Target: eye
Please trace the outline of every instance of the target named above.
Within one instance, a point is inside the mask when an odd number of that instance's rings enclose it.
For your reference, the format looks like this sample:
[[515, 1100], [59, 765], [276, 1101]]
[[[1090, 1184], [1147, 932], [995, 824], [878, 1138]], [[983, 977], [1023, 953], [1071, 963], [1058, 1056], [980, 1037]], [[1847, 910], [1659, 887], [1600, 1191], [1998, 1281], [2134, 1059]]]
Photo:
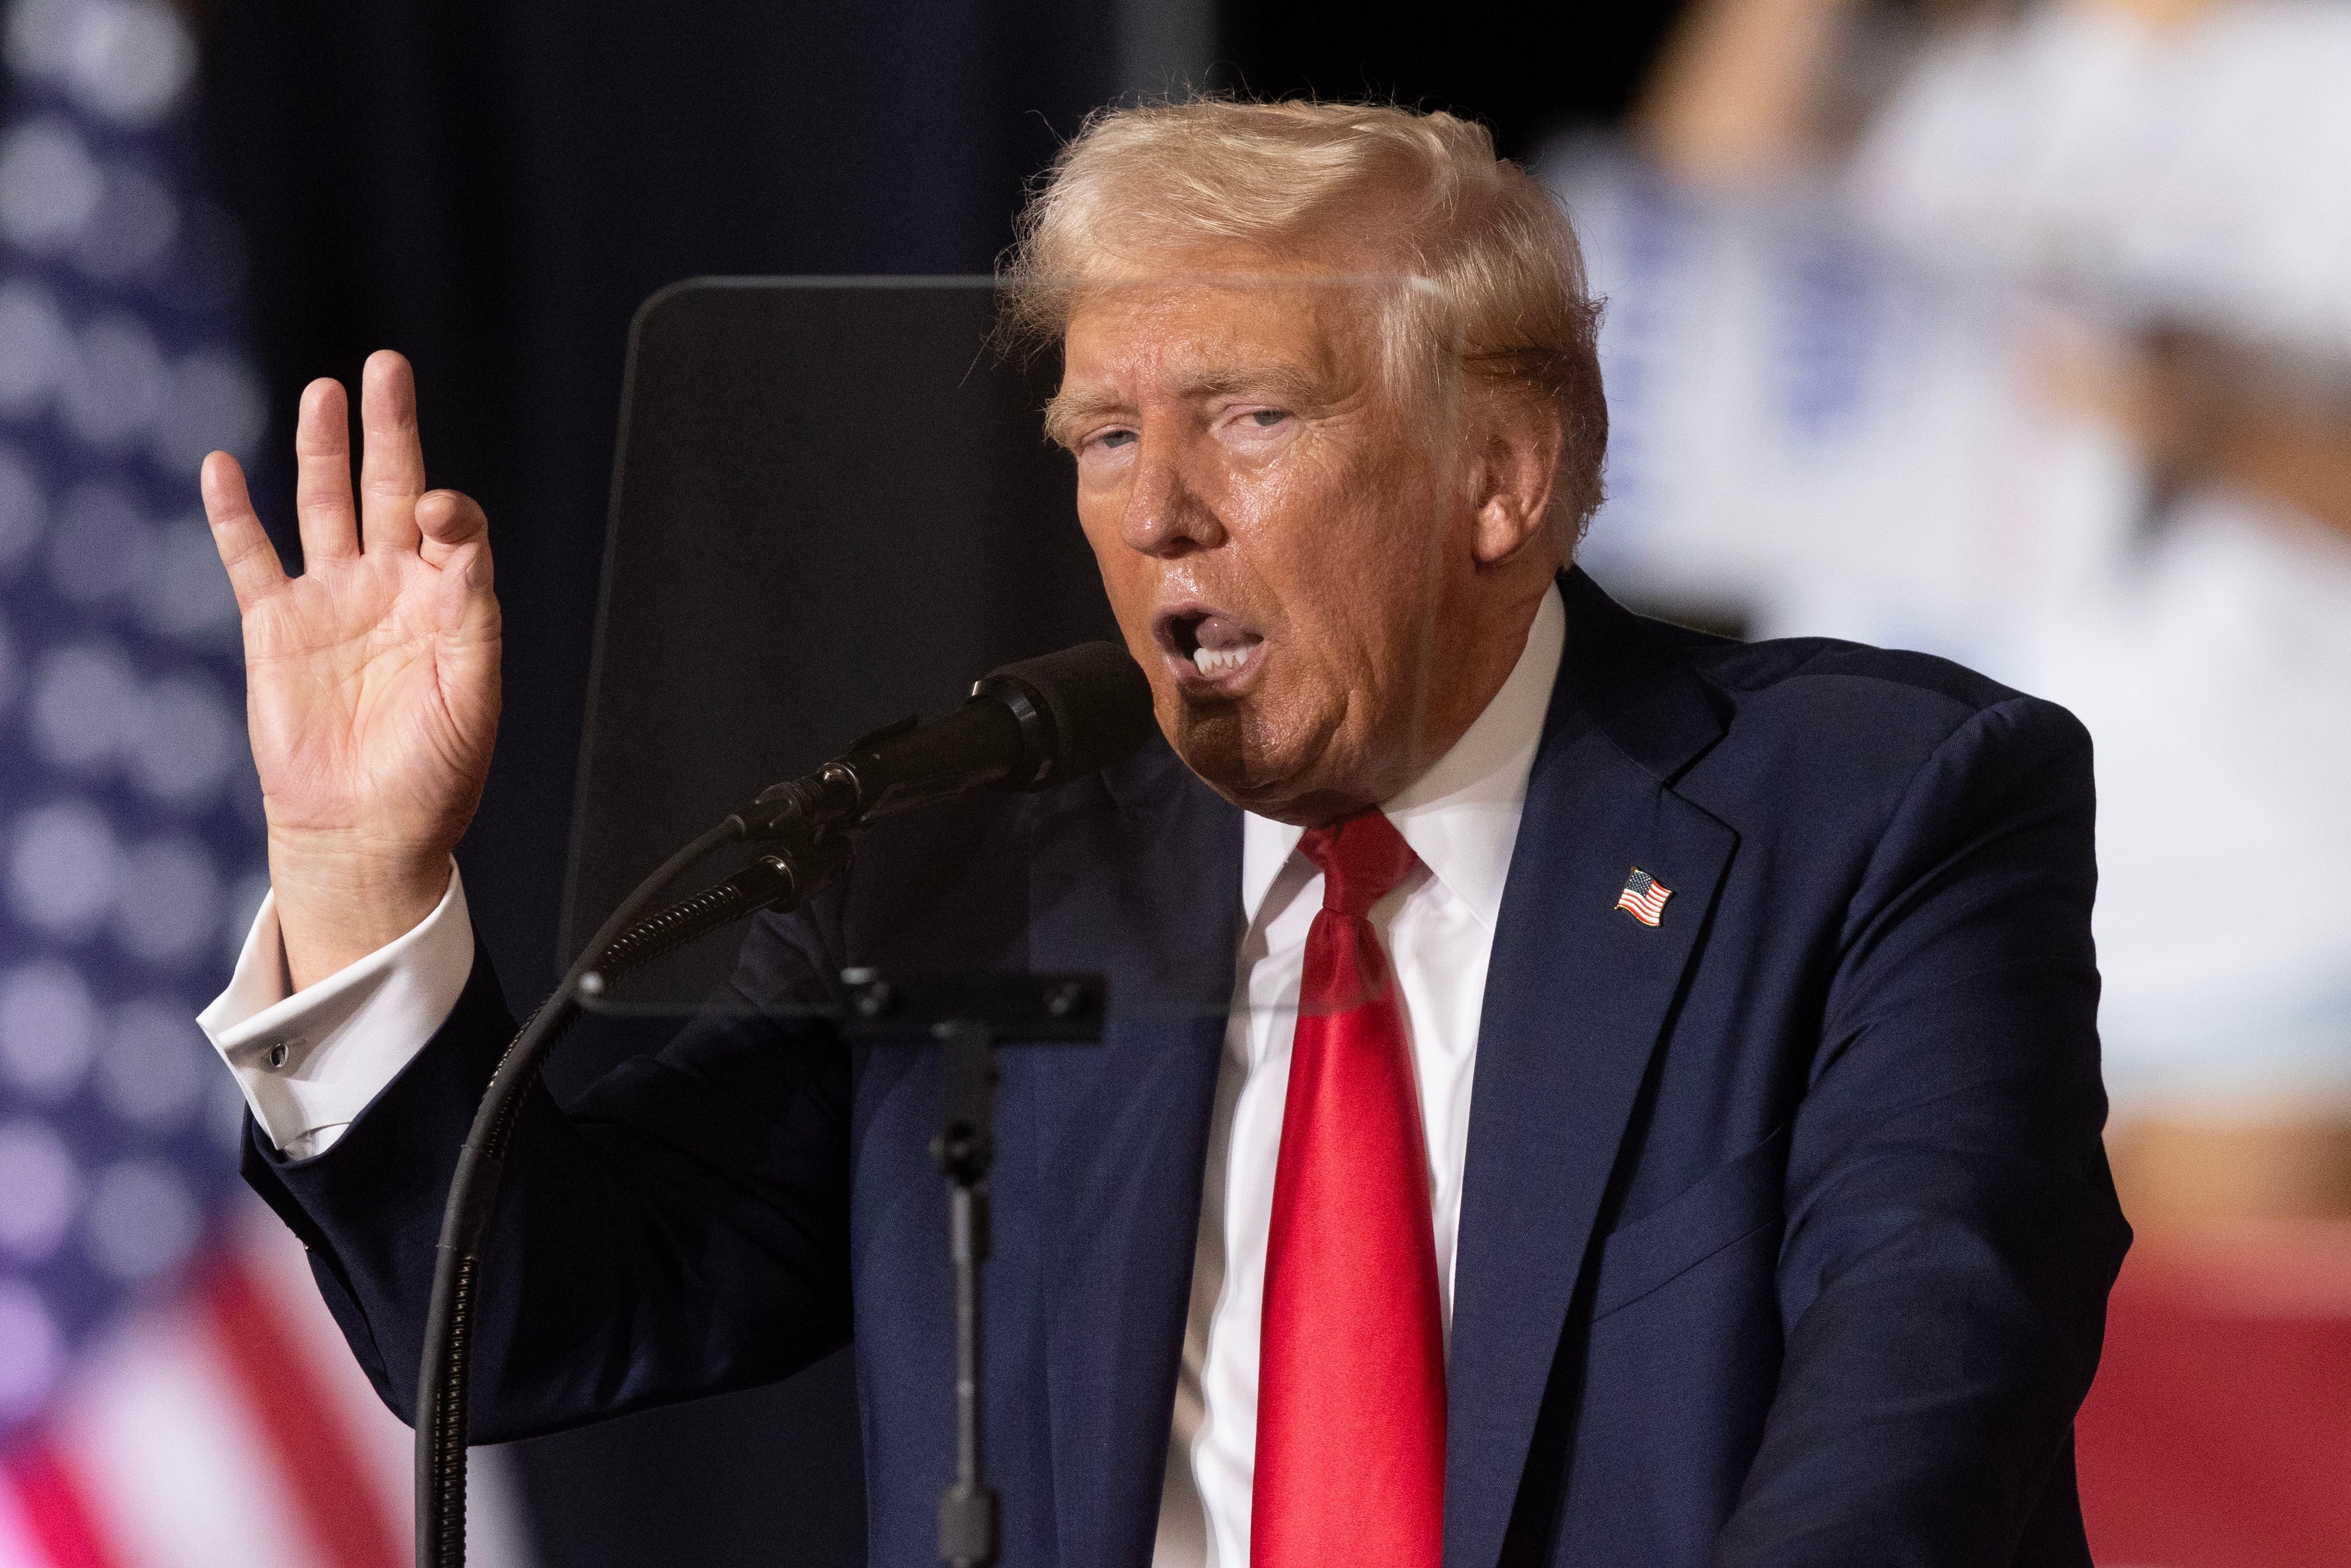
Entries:
[[1088, 444], [1096, 447], [1114, 449], [1130, 445], [1138, 439], [1137, 432], [1122, 428], [1104, 431], [1092, 437]]
[[1247, 416], [1255, 426], [1261, 429], [1273, 428], [1290, 417], [1286, 411], [1268, 409], [1256, 410]]

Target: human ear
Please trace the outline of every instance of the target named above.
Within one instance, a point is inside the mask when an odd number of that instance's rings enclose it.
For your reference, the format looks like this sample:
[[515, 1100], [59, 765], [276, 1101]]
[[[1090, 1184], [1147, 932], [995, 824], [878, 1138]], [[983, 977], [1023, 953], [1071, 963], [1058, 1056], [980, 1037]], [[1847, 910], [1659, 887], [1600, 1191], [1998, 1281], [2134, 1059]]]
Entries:
[[1563, 427], [1558, 410], [1546, 400], [1495, 393], [1485, 398], [1476, 438], [1478, 444], [1473, 468], [1472, 557], [1480, 568], [1511, 559], [1532, 542], [1549, 543], [1549, 512], [1563, 443]]

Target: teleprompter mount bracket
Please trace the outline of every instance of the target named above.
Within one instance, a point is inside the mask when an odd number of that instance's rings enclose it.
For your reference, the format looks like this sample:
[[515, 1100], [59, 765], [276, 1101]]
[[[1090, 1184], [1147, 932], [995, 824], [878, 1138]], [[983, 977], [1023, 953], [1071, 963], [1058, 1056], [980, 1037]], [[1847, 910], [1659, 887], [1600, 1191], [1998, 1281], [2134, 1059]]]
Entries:
[[997, 1045], [1004, 1040], [1040, 1044], [1095, 1044], [1102, 1037], [1107, 989], [1101, 975], [980, 972], [920, 974], [852, 967], [840, 976], [847, 994], [841, 1032], [852, 1043], [931, 1044], [944, 1050], [941, 1126], [930, 1151], [950, 1186], [950, 1244], [956, 1291], [956, 1477], [940, 1498], [939, 1555], [953, 1568], [981, 1568], [997, 1561], [1000, 1542], [998, 1495], [983, 1479], [982, 1273], [988, 1249], [987, 1175], [994, 1158], [993, 1115]]

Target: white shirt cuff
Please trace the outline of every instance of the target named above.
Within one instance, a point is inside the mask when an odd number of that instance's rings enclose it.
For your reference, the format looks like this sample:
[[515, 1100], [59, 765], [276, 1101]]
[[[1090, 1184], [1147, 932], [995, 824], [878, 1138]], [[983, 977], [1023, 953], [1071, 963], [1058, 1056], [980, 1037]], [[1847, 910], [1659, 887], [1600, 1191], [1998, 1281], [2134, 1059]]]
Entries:
[[436, 1032], [454, 1007], [473, 968], [475, 940], [460, 877], [453, 861], [447, 891], [434, 910], [407, 934], [329, 977], [292, 994], [273, 894], [264, 898], [226, 989], [199, 1014], [197, 1021], [235, 1075], [258, 1125], [288, 1157], [304, 1158], [325, 1152]]

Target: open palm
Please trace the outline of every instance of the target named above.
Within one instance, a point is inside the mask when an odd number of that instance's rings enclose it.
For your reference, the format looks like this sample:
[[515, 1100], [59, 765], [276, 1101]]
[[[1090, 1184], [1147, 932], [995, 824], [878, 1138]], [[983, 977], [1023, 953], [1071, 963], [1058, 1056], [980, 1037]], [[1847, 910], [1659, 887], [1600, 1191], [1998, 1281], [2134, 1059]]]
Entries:
[[204, 499], [242, 613], [252, 747], [263, 788], [280, 925], [298, 984], [338, 967], [412, 926], [441, 896], [448, 856], [478, 802], [494, 740], [499, 705], [500, 622], [482, 509], [455, 491], [426, 492], [412, 371], [402, 357], [386, 350], [370, 357], [361, 382], [362, 456], [355, 507], [343, 388], [328, 380], [305, 390], [297, 427], [297, 509], [305, 560], [302, 576], [288, 577], [258, 521], [235, 460], [214, 453], [204, 467]]

